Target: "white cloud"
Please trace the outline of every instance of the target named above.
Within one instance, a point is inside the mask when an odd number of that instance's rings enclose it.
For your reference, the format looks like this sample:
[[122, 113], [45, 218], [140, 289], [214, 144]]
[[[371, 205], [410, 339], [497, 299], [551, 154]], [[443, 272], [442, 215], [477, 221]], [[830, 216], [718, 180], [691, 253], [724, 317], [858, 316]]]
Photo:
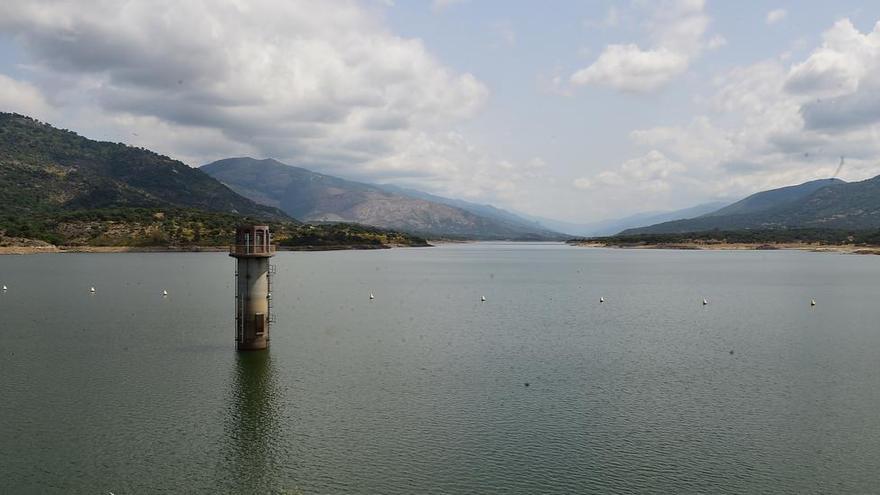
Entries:
[[[835, 170], [841, 155], [846, 157], [843, 179], [862, 179], [880, 174], [880, 84], [880, 22], [868, 34], [860, 32], [845, 18], [823, 33], [823, 42], [806, 59], [787, 66], [778, 58], [736, 68], [717, 78], [715, 95], [710, 99], [712, 112], [696, 117], [687, 125], [661, 126], [633, 131], [630, 136], [635, 146], [649, 151], [641, 159], [626, 161], [619, 167], [590, 178], [589, 186], [624, 184], [614, 195], [613, 202], [620, 204], [649, 200], [654, 204], [670, 201], [669, 190], [679, 197], [710, 199], [721, 197], [736, 198], [761, 190], [830, 176]], [[660, 156], [685, 168], [664, 167]], [[657, 181], [652, 185], [639, 187], [639, 177]]]
[[766, 23], [770, 25], [775, 24], [783, 20], [787, 15], [787, 10], [780, 8], [769, 11], [766, 15], [766, 20], [765, 18]]
[[41, 104], [40, 91], [62, 111], [60, 123], [92, 136], [129, 142], [198, 164], [233, 153], [273, 157], [295, 164], [364, 180], [405, 181], [417, 177], [437, 192], [452, 194], [508, 194], [509, 185], [498, 191], [497, 184], [511, 180], [511, 173], [500, 166], [502, 160], [470, 146], [464, 136], [451, 137], [447, 130], [477, 114], [488, 99], [489, 89], [471, 74], [457, 72], [437, 60], [418, 39], [399, 37], [389, 32], [379, 15], [353, 1], [340, 0], [331, 8], [316, 0], [269, 1], [195, 0], [191, 2], [94, 0], [87, 8], [75, 0], [38, 0], [0, 3], [0, 29], [19, 43], [34, 86], [0, 79], [2, 100], [16, 101], [23, 112], [38, 113]]
[[51, 117], [53, 113], [51, 107], [46, 100], [41, 92], [34, 86], [28, 83], [11, 78], [3, 74], [0, 74], [0, 110], [8, 112], [15, 112], [35, 117], [41, 119], [47, 119]]
[[601, 172], [592, 178], [582, 177], [574, 180], [573, 184], [576, 189], [586, 190], [601, 186], [616, 188], [625, 188], [631, 191], [643, 191], [658, 192], [668, 190], [670, 185], [669, 180], [675, 175], [685, 171], [687, 167], [670, 159], [661, 152], [656, 150], [652, 150], [642, 156], [625, 161], [618, 168]]
[[608, 45], [592, 64], [575, 72], [570, 79], [574, 85], [598, 85], [629, 92], [647, 92], [656, 90], [686, 71], [690, 63], [706, 48], [718, 48], [726, 42], [723, 37], [717, 36], [707, 41], [704, 37], [710, 21], [704, 10], [704, 0], [668, 0], [655, 4], [647, 25], [652, 44], [651, 48], [643, 48], [633, 43]]
[[572, 75], [571, 82], [576, 85], [597, 84], [624, 91], [637, 92], [647, 92], [658, 88], [686, 70], [689, 58], [681, 54], [662, 48], [655, 50], [643, 50], [633, 44], [628, 45], [609, 45], [594, 63]]

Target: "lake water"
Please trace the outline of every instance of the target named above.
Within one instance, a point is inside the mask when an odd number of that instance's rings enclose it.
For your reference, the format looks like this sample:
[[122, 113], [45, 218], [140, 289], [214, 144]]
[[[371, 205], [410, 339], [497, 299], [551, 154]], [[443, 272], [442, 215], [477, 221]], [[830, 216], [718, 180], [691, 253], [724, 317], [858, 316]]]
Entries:
[[273, 295], [276, 318], [269, 352], [238, 355], [233, 349], [233, 260], [221, 253], [165, 254], [73, 254], [0, 257], [0, 283], [10, 287], [0, 298], [0, 493], [386, 493], [776, 493], [859, 493], [880, 491], [880, 257], [784, 251], [717, 252], [584, 249], [555, 244], [486, 244], [391, 250], [277, 254]]

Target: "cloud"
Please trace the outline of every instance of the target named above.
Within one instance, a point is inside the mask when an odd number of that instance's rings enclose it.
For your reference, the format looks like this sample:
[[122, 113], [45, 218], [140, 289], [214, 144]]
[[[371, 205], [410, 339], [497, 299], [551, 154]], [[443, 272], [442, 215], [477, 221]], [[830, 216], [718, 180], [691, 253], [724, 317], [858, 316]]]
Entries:
[[479, 113], [490, 96], [487, 86], [471, 74], [454, 71], [433, 56], [419, 39], [396, 36], [384, 26], [381, 15], [352, 1], [341, 0], [328, 9], [323, 1], [305, 0], [273, 1], [201, 0], [180, 3], [172, 0], [136, 1], [95, 0], [86, 7], [75, 0], [37, 0], [0, 3], [0, 30], [18, 42], [32, 85], [0, 78], [1, 98], [15, 102], [22, 111], [39, 114], [44, 98], [63, 111], [59, 122], [90, 136], [129, 142], [198, 164], [234, 153], [276, 158], [304, 166], [359, 179], [407, 180], [419, 176], [438, 193], [475, 195], [480, 189], [491, 199], [498, 183], [510, 180], [510, 173], [501, 167], [502, 158], [491, 156], [467, 143], [465, 136], [450, 137], [449, 129]]
[[[701, 200], [723, 197], [734, 199], [761, 190], [832, 176], [842, 155], [846, 157], [845, 179], [862, 179], [880, 174], [880, 27], [866, 33], [859, 32], [848, 19], [837, 22], [822, 34], [822, 43], [804, 59], [787, 65], [779, 57], [732, 69], [716, 78], [715, 94], [709, 99], [709, 111], [684, 125], [660, 126], [636, 130], [630, 134], [633, 145], [648, 152], [635, 162], [630, 160], [583, 183], [595, 189], [597, 185], [628, 184], [615, 191], [613, 202], [620, 205], [649, 200], [654, 204], [673, 201], [669, 194]], [[639, 187], [639, 177], [657, 181], [656, 187]], [[664, 168], [660, 156], [685, 168]]]
[[642, 50], [636, 45], [609, 45], [594, 63], [587, 67], [578, 71], [571, 76], [571, 82], [576, 85], [596, 84], [630, 92], [647, 92], [658, 88], [686, 70], [688, 63], [688, 57], [664, 48], [656, 50]]
[[710, 21], [704, 10], [704, 2], [700, 0], [668, 0], [656, 4], [646, 25], [653, 45], [649, 48], [643, 48], [634, 43], [608, 45], [592, 64], [575, 72], [570, 79], [574, 85], [599, 85], [627, 92], [650, 92], [658, 89], [686, 71], [690, 63], [706, 48], [717, 48], [725, 43], [724, 38], [717, 36], [707, 41], [704, 37]]
[[51, 107], [42, 94], [36, 87], [28, 83], [11, 78], [3, 74], [0, 74], [0, 109], [7, 112], [15, 112], [31, 116], [42, 119], [49, 119], [53, 114]]
[[618, 168], [601, 172], [592, 178], [582, 177], [574, 180], [573, 184], [576, 189], [586, 190], [601, 186], [615, 188], [624, 187], [633, 190], [658, 192], [668, 190], [670, 185], [668, 180], [676, 174], [680, 174], [686, 170], [685, 166], [670, 159], [661, 152], [656, 150], [652, 150], [642, 156], [625, 161]]
[[779, 8], [769, 11], [766, 15], [765, 22], [769, 25], [775, 24], [783, 20], [787, 15], [787, 10]]

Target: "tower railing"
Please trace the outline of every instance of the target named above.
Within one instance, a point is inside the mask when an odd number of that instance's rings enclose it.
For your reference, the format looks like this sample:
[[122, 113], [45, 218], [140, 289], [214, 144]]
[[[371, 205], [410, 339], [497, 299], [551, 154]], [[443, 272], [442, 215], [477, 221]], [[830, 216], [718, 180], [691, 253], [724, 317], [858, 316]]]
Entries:
[[260, 255], [274, 255], [276, 251], [276, 247], [271, 244], [267, 245], [249, 244], [233, 244], [229, 246], [229, 254], [237, 256]]

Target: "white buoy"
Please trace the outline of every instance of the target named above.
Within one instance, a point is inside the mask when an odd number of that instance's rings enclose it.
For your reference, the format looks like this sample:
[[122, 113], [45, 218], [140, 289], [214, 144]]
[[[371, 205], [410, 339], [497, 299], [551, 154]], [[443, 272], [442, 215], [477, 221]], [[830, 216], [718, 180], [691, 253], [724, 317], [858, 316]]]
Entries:
[[708, 305], [709, 302], [708, 301], [705, 297], [702, 302], [702, 305]]
[[7, 291], [8, 289], [6, 285], [3, 285], [2, 287], [2, 291]]
[[604, 297], [600, 297], [599, 301], [600, 303], [604, 303], [605, 301]]
[[372, 300], [374, 299], [374, 296], [372, 292], [370, 292], [369, 299]]
[[816, 306], [817, 303], [816, 303], [815, 299], [811, 299], [811, 301], [810, 305], [812, 306]]
[[91, 287], [90, 290], [91, 293], [95, 293], [96, 291], [95, 287]]
[[486, 301], [486, 297], [485, 296], [481, 296], [481, 302], [485, 302]]
[[162, 293], [163, 296], [168, 296], [168, 294], [167, 290], [163, 290]]

